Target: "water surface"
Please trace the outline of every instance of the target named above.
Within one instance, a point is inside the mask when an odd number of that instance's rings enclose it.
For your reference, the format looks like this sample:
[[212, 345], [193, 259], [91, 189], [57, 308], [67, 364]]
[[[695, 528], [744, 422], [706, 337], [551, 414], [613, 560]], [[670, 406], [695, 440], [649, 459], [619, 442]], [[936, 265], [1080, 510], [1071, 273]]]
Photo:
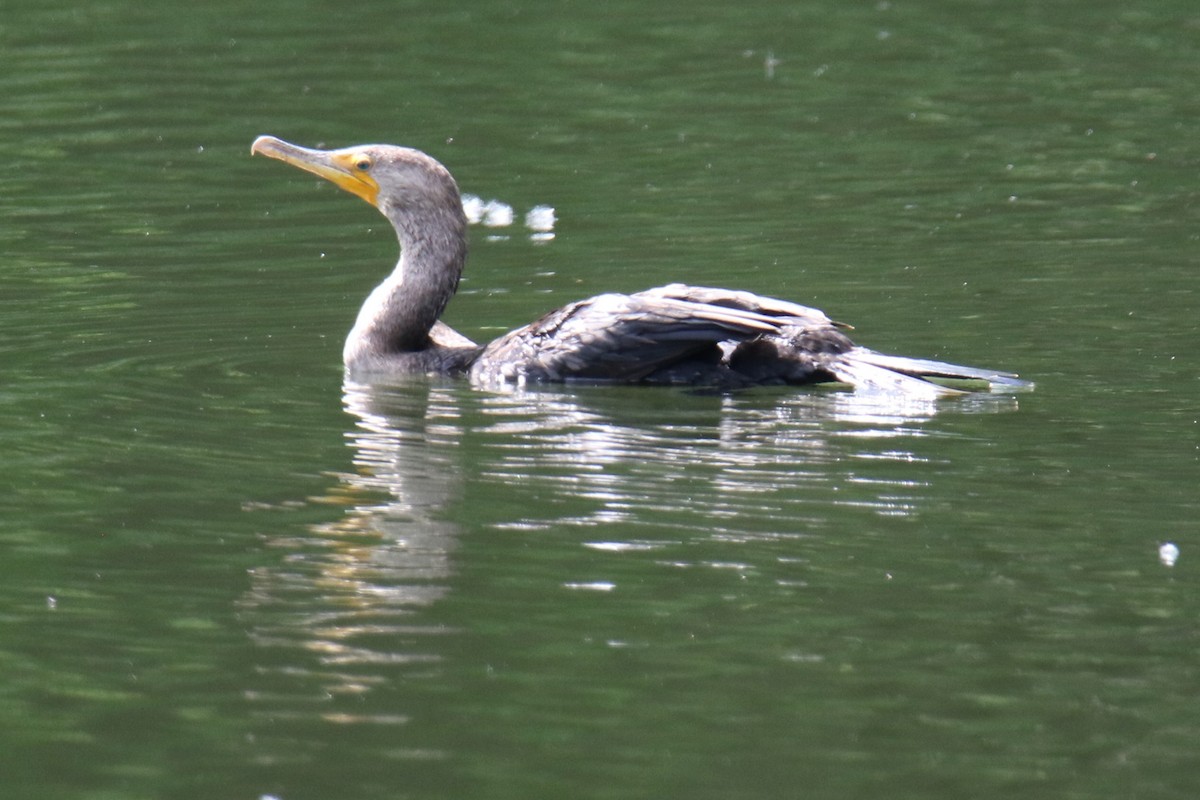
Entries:
[[[1200, 435], [1195, 272], [1200, 17], [1187, 5], [955, 3], [694, 4], [685, 15], [667, 4], [203, 4], [167, 11], [120, 2], [71, 8], [15, 2], [1, 27], [0, 250], [4, 257], [4, 558], [0, 772], [23, 798], [644, 797], [1194, 797], [1197, 613], [1194, 569]], [[395, 260], [395, 238], [371, 208], [311, 177], [247, 153], [261, 132], [312, 145], [387, 141], [422, 147], [447, 163], [466, 192], [513, 206], [513, 226], [472, 229], [472, 261], [447, 321], [480, 340], [585, 294], [682, 281], [747, 288], [822, 307], [879, 350], [1015, 370], [1038, 382], [1035, 392], [903, 408], [845, 392], [764, 390], [729, 396], [585, 386], [493, 395], [451, 380], [343, 385], [340, 344], [360, 300]], [[554, 238], [535, 239], [520, 219], [539, 204], [555, 207]], [[1170, 539], [1182, 552], [1174, 568], [1158, 562], [1158, 545]]]

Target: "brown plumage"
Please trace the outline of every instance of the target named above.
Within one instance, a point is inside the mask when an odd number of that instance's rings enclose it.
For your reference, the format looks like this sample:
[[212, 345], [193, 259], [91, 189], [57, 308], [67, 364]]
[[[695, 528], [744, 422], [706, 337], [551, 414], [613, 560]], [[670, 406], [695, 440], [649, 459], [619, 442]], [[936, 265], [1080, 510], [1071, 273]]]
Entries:
[[299, 147], [266, 135], [255, 140], [251, 152], [278, 159], [325, 178], [371, 203], [393, 224], [402, 250], [396, 269], [366, 298], [342, 354], [351, 374], [394, 373], [466, 374], [476, 385], [493, 386], [531, 382], [583, 380], [732, 387], [762, 384], [837, 382], [914, 397], [934, 398], [957, 392], [927, 378], [986, 382], [990, 387], [1026, 385], [1009, 373], [880, 354], [853, 344], [841, 326], [816, 309], [745, 292], [673, 284], [629, 295], [604, 294], [564, 306], [481, 347], [438, 320], [457, 288], [467, 254], [467, 224], [457, 186], [449, 172], [437, 161], [418, 150], [388, 145], [367, 145], [327, 151]]

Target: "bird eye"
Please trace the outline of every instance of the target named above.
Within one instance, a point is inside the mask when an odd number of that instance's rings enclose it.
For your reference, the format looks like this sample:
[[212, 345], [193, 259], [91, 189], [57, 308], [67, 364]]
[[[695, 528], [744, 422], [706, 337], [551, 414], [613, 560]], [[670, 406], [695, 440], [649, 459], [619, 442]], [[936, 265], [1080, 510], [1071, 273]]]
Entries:
[[355, 168], [363, 172], [369, 171], [372, 165], [372, 162], [368, 156], [360, 156], [354, 163]]

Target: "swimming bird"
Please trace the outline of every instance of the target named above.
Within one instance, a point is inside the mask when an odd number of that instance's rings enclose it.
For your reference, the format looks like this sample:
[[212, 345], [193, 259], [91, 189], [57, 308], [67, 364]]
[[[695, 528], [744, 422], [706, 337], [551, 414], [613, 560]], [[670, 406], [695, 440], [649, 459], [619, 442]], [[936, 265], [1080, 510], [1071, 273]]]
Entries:
[[326, 179], [375, 206], [393, 225], [401, 247], [397, 267], [368, 295], [345, 342], [343, 358], [348, 374], [365, 377], [380, 373], [423, 373], [465, 375], [476, 385], [490, 387], [531, 382], [594, 381], [657, 384], [681, 384], [726, 388], [765, 384], [806, 384], [832, 382], [919, 398], [935, 398], [959, 393], [936, 379], [979, 381], [993, 388], [1025, 385], [1014, 374], [878, 353], [854, 344], [845, 333], [849, 328], [816, 309], [750, 292], [672, 284], [632, 294], [610, 293], [571, 303], [481, 346], [439, 320], [458, 286], [467, 256], [467, 222], [456, 181], [441, 163], [417, 149], [376, 143], [331, 150], [305, 148], [271, 136], [259, 136], [250, 152], [277, 159]]

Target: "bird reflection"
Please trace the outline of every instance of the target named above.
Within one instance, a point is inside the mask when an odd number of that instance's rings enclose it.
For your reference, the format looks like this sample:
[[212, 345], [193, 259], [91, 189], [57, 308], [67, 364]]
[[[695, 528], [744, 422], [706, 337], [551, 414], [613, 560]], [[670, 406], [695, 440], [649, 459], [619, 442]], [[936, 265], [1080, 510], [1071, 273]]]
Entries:
[[420, 620], [420, 612], [444, 596], [451, 573], [451, 556], [458, 539], [458, 528], [442, 512], [456, 502], [461, 488], [455, 452], [463, 433], [453, 397], [425, 380], [415, 387], [361, 386], [348, 381], [344, 387], [344, 407], [356, 422], [346, 435], [354, 468], [336, 475], [337, 482], [323, 496], [309, 499], [313, 506], [334, 505], [344, 509], [339, 518], [287, 535], [271, 536], [271, 544], [288, 549], [288, 556], [278, 566], [253, 571], [254, 585], [244, 609], [256, 622], [253, 635], [258, 646], [284, 653], [279, 669], [264, 669], [273, 704], [279, 703], [279, 679], [302, 704], [301, 716], [312, 712], [301, 699], [323, 698], [330, 706], [319, 714], [329, 722], [398, 722], [398, 717], [364, 719], [340, 709], [337, 698], [358, 695], [391, 678], [389, 669], [430, 670], [441, 660], [430, 638], [446, 635], [445, 627]]
[[[925, 435], [925, 424], [946, 408], [930, 398], [898, 404], [894, 395], [876, 397], [869, 391], [697, 396], [663, 395], [674, 405], [667, 411], [632, 402], [626, 388], [571, 391], [542, 388], [484, 395], [470, 437], [487, 440], [482, 450], [489, 455], [478, 466], [483, 478], [518, 487], [539, 498], [559, 498], [562, 502], [532, 502], [521, 515], [494, 519], [493, 527], [520, 530], [552, 530], [567, 525], [598, 526], [631, 522], [642, 532], [696, 530], [715, 535], [737, 530], [739, 520], [773, 521], [784, 535], [795, 526], [796, 515], [828, 513], [828, 506], [852, 502], [888, 515], [907, 513], [919, 502], [912, 494], [920, 479], [897, 482], [882, 478], [873, 486], [858, 475], [861, 462], [916, 462], [923, 459], [909, 447]], [[1012, 396], [983, 395], [966, 410], [976, 413], [998, 412], [1017, 408]]]
[[[687, 564], [691, 545], [731, 547], [764, 538], [797, 540], [820, 528], [843, 507], [882, 516], [909, 515], [921, 507], [930, 473], [917, 443], [928, 436], [935, 414], [1006, 411], [1017, 403], [1010, 395], [980, 395], [973, 405], [945, 406], [932, 400], [898, 405], [893, 395], [874, 403], [869, 392], [758, 393], [702, 396], [614, 387], [536, 388], [484, 394], [451, 381], [414, 377], [387, 384], [344, 384], [344, 407], [353, 422], [346, 434], [352, 468], [335, 474], [334, 485], [306, 505], [312, 510], [342, 509], [335, 519], [268, 537], [288, 555], [252, 572], [253, 585], [243, 605], [256, 643], [267, 652], [263, 690], [250, 692], [279, 716], [289, 704], [298, 715], [317, 713], [327, 721], [401, 722], [403, 714], [365, 720], [338, 703], [398, 677], [439, 674], [445, 636], [459, 635], [440, 622], [436, 610], [456, 582], [455, 558], [461, 538], [483, 530], [554, 534], [553, 547], [588, 547], [613, 559], [669, 551], [663, 563]], [[564, 571], [561, 587], [611, 585], [581, 582]], [[755, 558], [753, 549], [729, 550], [730, 560]], [[527, 550], [512, 548], [513, 560]]]

